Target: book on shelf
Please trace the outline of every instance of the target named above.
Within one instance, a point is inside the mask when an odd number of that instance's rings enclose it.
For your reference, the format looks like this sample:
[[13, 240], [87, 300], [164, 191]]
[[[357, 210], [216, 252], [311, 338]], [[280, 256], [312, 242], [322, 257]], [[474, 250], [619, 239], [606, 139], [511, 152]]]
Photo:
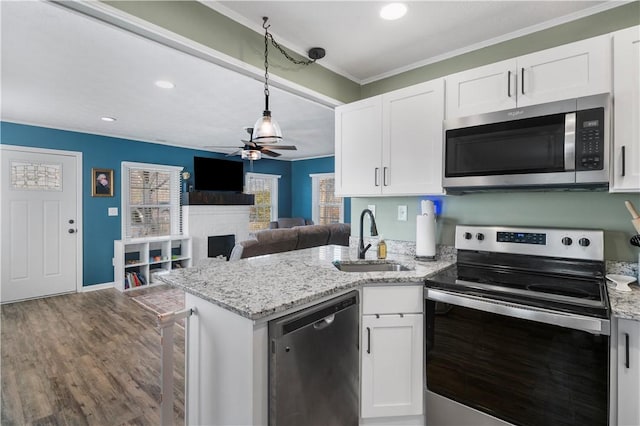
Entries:
[[138, 272], [126, 272], [124, 279], [124, 289], [128, 289], [142, 286], [147, 284], [146, 277], [145, 279], [144, 275]]

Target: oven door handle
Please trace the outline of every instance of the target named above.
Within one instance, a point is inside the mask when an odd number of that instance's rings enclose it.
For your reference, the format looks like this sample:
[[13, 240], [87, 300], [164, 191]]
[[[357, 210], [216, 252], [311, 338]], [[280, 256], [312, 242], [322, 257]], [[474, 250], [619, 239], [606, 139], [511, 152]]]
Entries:
[[560, 312], [554, 312], [533, 307], [526, 306], [496, 301], [492, 301], [471, 296], [464, 296], [430, 288], [425, 288], [425, 299], [436, 301], [483, 311], [512, 317], [560, 326], [566, 328], [585, 331], [597, 335], [610, 335], [610, 323], [608, 319], [595, 318]]

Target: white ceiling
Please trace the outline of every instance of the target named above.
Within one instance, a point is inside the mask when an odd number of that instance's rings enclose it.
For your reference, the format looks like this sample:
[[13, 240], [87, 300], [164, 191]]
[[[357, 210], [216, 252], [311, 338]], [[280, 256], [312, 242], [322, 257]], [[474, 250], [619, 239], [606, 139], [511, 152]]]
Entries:
[[[263, 110], [263, 82], [53, 4], [38, 1], [20, 2], [0, 1], [2, 32], [1, 119], [8, 121], [229, 153], [235, 149], [222, 146], [240, 146], [240, 138], [246, 138], [243, 126], [252, 126]], [[262, 16], [270, 16], [271, 31], [279, 42], [302, 52], [319, 45], [327, 50], [327, 57], [318, 63], [362, 83], [485, 45], [611, 7], [613, 2], [591, 1], [492, 1], [408, 2], [409, 14], [398, 22], [382, 22], [377, 15], [381, 2], [227, 1], [208, 5], [262, 33]], [[334, 121], [332, 108], [274, 87], [271, 91], [270, 106], [285, 135], [285, 144], [296, 144], [299, 151], [282, 151], [282, 159], [308, 158], [333, 154]], [[177, 85], [173, 90], [163, 90], [153, 86], [157, 79], [169, 79]], [[99, 119], [103, 116], [117, 117], [116, 123], [106, 123]]]

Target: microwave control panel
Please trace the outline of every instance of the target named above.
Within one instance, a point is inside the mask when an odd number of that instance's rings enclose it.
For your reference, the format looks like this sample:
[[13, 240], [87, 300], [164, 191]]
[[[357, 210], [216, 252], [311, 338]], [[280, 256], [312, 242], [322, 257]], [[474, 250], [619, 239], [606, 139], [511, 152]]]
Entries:
[[596, 108], [587, 110], [578, 111], [576, 115], [576, 162], [575, 166], [577, 171], [590, 170], [602, 170], [604, 166], [604, 137], [605, 133], [604, 124], [604, 108]]

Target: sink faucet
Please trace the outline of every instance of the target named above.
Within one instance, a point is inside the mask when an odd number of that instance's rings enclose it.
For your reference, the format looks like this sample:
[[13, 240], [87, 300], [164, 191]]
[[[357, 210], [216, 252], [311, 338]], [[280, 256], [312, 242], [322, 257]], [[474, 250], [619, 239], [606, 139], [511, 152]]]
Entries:
[[370, 232], [371, 236], [377, 236], [378, 233], [374, 217], [372, 211], [368, 209], [364, 209], [360, 215], [359, 230], [360, 231], [359, 238], [358, 255], [358, 259], [364, 259], [366, 251], [372, 246], [369, 243], [365, 248], [363, 238], [363, 222], [365, 214], [368, 214], [370, 217], [371, 225]]

